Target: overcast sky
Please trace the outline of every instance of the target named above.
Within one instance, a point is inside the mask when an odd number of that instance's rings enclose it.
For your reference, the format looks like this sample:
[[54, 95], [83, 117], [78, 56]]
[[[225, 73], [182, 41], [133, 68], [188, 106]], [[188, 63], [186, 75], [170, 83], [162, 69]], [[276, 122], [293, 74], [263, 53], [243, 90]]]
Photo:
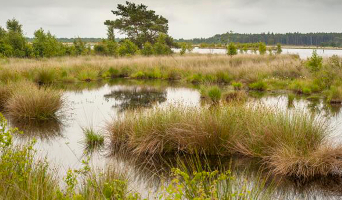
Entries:
[[[342, 0], [165, 0], [130, 0], [133, 2], [144, 4], [169, 20], [169, 34], [175, 38], [209, 37], [219, 33], [224, 33], [231, 30], [240, 33], [248, 33], [273, 32], [277, 33], [294, 32], [342, 32]], [[123, 0], [0, 0], [0, 25], [4, 27], [7, 19], [16, 18], [23, 24], [24, 31], [28, 37], [32, 37], [34, 30], [41, 27], [45, 30], [48, 30], [58, 37], [106, 37], [106, 28], [102, 23], [107, 19], [114, 19], [115, 17], [110, 11], [116, 9], [117, 4], [126, 2]]]

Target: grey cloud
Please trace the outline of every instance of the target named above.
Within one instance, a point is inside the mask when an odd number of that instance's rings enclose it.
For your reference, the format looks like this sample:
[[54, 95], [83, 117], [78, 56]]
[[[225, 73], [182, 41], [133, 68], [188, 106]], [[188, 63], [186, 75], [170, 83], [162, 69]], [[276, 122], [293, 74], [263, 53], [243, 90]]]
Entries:
[[[132, 0], [133, 2], [146, 4], [153, 10], [169, 19], [169, 32], [173, 37], [178, 38], [208, 37], [218, 33], [222, 33], [228, 31], [253, 33], [262, 32], [292, 32], [296, 31], [303, 32], [316, 32], [320, 31], [329, 32], [341, 32], [342, 21], [338, 20], [342, 17], [342, 0], [220, 0], [213, 1], [207, 0], [175, 0], [171, 1], [157, 0]], [[7, 19], [15, 17], [23, 24], [24, 29], [28, 36], [32, 36], [34, 31], [41, 27], [52, 32], [59, 37], [106, 37], [106, 28], [102, 23], [107, 19], [114, 19], [114, 15], [110, 11], [116, 8], [118, 3], [124, 3], [124, 0], [103, 0], [99, 1], [93, 0], [24, 0], [0, 0], [0, 25], [4, 26]]]

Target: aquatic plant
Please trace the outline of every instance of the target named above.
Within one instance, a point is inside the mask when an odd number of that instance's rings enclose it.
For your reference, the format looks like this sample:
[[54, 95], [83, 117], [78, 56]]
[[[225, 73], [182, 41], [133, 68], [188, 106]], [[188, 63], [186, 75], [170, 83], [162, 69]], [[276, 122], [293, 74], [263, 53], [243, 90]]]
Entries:
[[94, 128], [90, 127], [87, 128], [83, 127], [82, 130], [84, 134], [85, 138], [84, 143], [86, 144], [86, 148], [89, 152], [90, 151], [94, 149], [95, 149], [104, 145], [104, 136], [94, 130]]
[[[111, 134], [112, 146], [124, 146], [137, 155], [146, 154], [157, 154], [183, 152], [191, 154], [197, 152], [209, 155], [225, 155], [238, 154], [262, 159], [276, 174], [309, 177], [315, 175], [335, 174], [335, 168], [340, 169], [342, 164], [338, 157], [338, 148], [333, 148], [326, 143], [327, 129], [324, 122], [319, 121], [312, 116], [301, 112], [284, 112], [262, 106], [252, 107], [244, 105], [236, 104], [232, 105], [223, 105], [213, 109], [199, 108], [172, 107], [164, 109], [158, 109], [144, 113], [132, 112], [108, 125], [108, 129]], [[284, 170], [280, 166], [282, 160], [295, 158], [288, 167]], [[322, 155], [333, 152], [334, 159], [325, 159]], [[328, 170], [322, 172], [323, 168]]]
[[6, 103], [5, 108], [10, 117], [17, 120], [45, 120], [54, 119], [58, 118], [57, 111], [62, 107], [63, 103], [62, 93], [60, 91], [47, 88], [39, 88], [33, 85], [27, 85], [29, 86], [23, 87], [19, 90], [14, 91], [10, 99], [8, 99]]

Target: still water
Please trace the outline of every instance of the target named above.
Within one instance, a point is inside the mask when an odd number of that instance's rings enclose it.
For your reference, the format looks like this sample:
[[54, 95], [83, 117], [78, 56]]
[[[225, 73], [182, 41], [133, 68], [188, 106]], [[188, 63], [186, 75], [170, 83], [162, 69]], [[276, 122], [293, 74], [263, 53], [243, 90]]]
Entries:
[[[160, 106], [174, 105], [199, 106], [203, 105], [198, 89], [193, 85], [184, 85], [162, 81], [117, 80], [113, 82], [104, 82], [83, 83], [55, 86], [64, 89], [65, 107], [60, 111], [61, 121], [53, 121], [46, 124], [24, 124], [12, 122], [11, 126], [17, 126], [26, 133], [16, 136], [16, 142], [25, 142], [33, 138], [37, 139], [36, 149], [41, 157], [46, 157], [59, 171], [61, 177], [69, 168], [76, 169], [81, 167], [81, 161], [90, 155], [85, 153], [84, 135], [81, 128], [92, 128], [107, 136], [106, 125], [113, 120], [122, 115], [128, 110], [140, 108], [148, 109]], [[121, 153], [110, 148], [108, 136], [103, 148], [91, 155], [91, 167], [96, 168], [103, 168], [110, 165], [123, 172], [129, 173], [130, 188], [147, 196], [149, 192], [155, 192], [159, 186], [160, 180], [158, 174], [168, 170], [158, 159], [147, 162], [134, 159], [126, 152]], [[322, 100], [309, 101], [302, 97], [297, 97], [293, 105], [288, 106], [287, 94], [250, 93], [250, 103], [260, 103], [281, 109], [297, 109], [306, 112], [313, 112], [328, 120], [328, 122], [333, 129], [331, 137], [331, 141], [339, 141], [342, 135], [342, 113], [341, 106], [332, 106], [324, 104]], [[342, 196], [342, 181], [321, 180], [309, 183], [300, 183], [286, 179], [281, 181], [276, 191], [279, 196], [286, 196], [286, 199], [323, 199], [327, 198], [338, 199]], [[222, 158], [222, 163], [227, 166], [232, 164], [237, 171], [248, 171], [247, 177], [254, 177], [260, 167], [257, 161], [246, 159], [238, 159]]]
[[[333, 55], [335, 55], [342, 56], [342, 50], [326, 49], [291, 49], [283, 48], [283, 54], [295, 54], [299, 55], [300, 58], [305, 59], [311, 56], [313, 51], [316, 50], [318, 54], [319, 55], [325, 57], [330, 57]], [[226, 54], [226, 50], [224, 49], [202, 49], [197, 47], [195, 48], [194, 48], [192, 52], [194, 53], [207, 54]], [[252, 51], [248, 51], [247, 54], [253, 54], [253, 52]], [[179, 52], [181, 50], [177, 49], [174, 49], [175, 52]]]

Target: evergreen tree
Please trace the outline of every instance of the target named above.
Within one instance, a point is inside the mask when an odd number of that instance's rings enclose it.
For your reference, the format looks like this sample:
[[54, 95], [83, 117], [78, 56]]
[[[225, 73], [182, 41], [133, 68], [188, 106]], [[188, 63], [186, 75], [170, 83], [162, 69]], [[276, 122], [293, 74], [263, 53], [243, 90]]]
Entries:
[[230, 43], [227, 48], [227, 54], [231, 56], [236, 55], [237, 55], [238, 52], [237, 51], [236, 45], [234, 43]]

